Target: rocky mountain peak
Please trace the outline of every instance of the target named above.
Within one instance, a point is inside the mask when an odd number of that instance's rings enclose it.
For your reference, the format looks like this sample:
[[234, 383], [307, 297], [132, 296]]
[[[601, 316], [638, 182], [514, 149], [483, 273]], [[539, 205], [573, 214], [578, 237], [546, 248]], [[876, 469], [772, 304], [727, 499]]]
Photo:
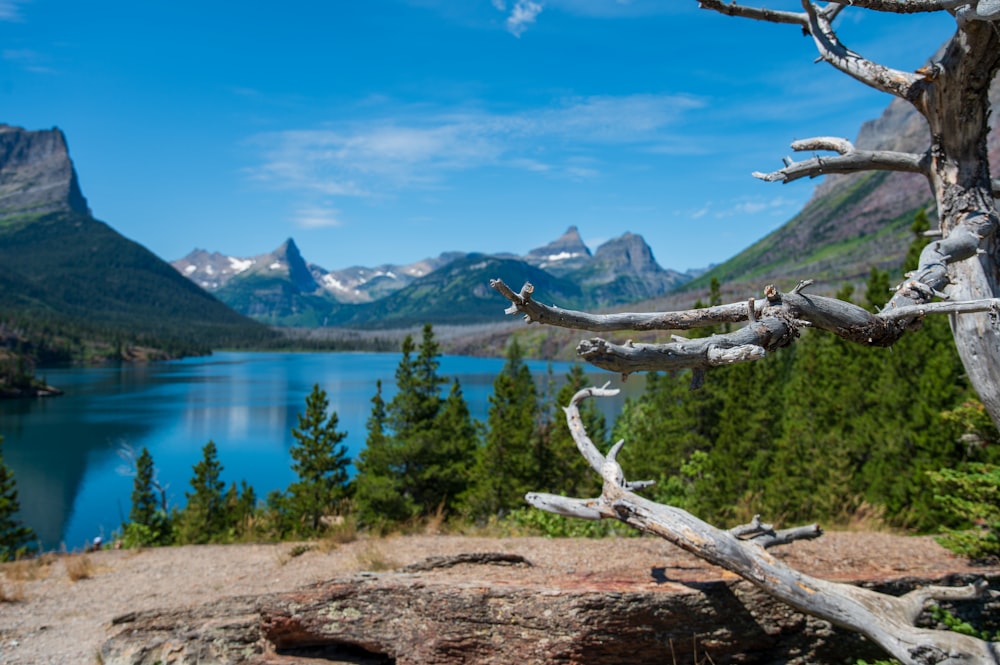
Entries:
[[253, 270], [258, 274], [284, 273], [299, 291], [305, 293], [312, 293], [317, 291], [321, 288], [314, 278], [310, 269], [292, 238], [289, 238], [270, 254], [255, 258]]
[[583, 242], [576, 226], [571, 226], [560, 237], [542, 247], [532, 249], [524, 258], [525, 262], [558, 275], [565, 274], [586, 264], [592, 257], [590, 250]]
[[642, 236], [627, 232], [621, 236], [604, 243], [598, 248], [594, 257], [596, 261], [605, 264], [607, 268], [635, 273], [651, 272], [658, 272], [663, 270], [656, 261], [651, 249]]
[[0, 217], [24, 214], [32, 214], [56, 212], [75, 212], [89, 215], [90, 211], [80, 188], [76, 172], [70, 159], [66, 140], [62, 130], [56, 129], [33, 131], [0, 123]]

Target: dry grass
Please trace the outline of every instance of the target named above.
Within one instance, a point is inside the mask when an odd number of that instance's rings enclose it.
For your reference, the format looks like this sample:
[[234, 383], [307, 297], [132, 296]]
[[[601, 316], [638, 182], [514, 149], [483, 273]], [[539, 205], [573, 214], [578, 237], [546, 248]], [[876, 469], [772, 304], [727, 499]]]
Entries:
[[68, 577], [71, 581], [75, 582], [93, 577], [96, 571], [94, 563], [88, 555], [83, 554], [64, 556], [64, 566]]
[[26, 601], [27, 597], [24, 588], [24, 583], [20, 581], [9, 583], [6, 582], [0, 583], [0, 603], [13, 603]]
[[358, 532], [356, 522], [352, 517], [341, 518], [334, 520], [330, 520], [323, 537], [316, 544], [316, 548], [323, 553], [328, 553], [339, 548], [341, 546], [358, 540]]
[[399, 563], [386, 555], [378, 543], [372, 543], [365, 549], [357, 554], [355, 559], [360, 571], [369, 572], [379, 572], [391, 570], [399, 567]]
[[46, 553], [41, 556], [33, 558], [20, 560], [3, 564], [2, 570], [8, 580], [15, 581], [31, 581], [45, 579], [51, 574], [51, 564], [57, 560], [57, 556], [52, 553]]

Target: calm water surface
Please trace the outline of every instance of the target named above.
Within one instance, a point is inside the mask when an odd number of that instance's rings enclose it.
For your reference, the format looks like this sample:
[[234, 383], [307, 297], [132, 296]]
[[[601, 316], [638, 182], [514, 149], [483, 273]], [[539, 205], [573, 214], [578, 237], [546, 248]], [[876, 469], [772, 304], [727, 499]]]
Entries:
[[[342, 353], [218, 353], [210, 357], [147, 365], [49, 370], [45, 378], [67, 394], [51, 399], [0, 401], [0, 436], [4, 437], [3, 458], [15, 474], [24, 521], [35, 530], [45, 548], [79, 548], [98, 534], [107, 539], [129, 514], [132, 477], [125, 472], [119, 452], [124, 445], [150, 448], [161, 482], [168, 483], [171, 505], [182, 505], [203, 446], [210, 440], [216, 443], [226, 485], [245, 479], [261, 498], [273, 489], [284, 489], [295, 479], [290, 467], [291, 431], [315, 382], [326, 390], [352, 458], [362, 449], [376, 381], [381, 379], [386, 402], [395, 394], [394, 375], [400, 354]], [[504, 364], [500, 359], [443, 356], [439, 373], [459, 380], [473, 417], [485, 421], [493, 380]], [[612, 421], [626, 396], [642, 391], [642, 377], [634, 377], [624, 386], [615, 376], [594, 372], [593, 382], [624, 388], [622, 395], [601, 405]], [[549, 363], [528, 362], [537, 381], [545, 381]], [[560, 383], [570, 364], [552, 363], [553, 374]]]

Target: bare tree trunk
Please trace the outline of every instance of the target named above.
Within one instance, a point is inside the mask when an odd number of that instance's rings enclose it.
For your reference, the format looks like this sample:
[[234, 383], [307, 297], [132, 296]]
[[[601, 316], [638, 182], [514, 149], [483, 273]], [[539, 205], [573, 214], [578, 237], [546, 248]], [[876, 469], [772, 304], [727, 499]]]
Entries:
[[[726, 15], [797, 26], [812, 37], [821, 59], [864, 84], [910, 101], [928, 121], [932, 141], [925, 154], [856, 150], [848, 140], [824, 137], [792, 143], [794, 150], [827, 150], [838, 154], [795, 162], [787, 158], [782, 170], [754, 174], [763, 180], [787, 182], [804, 177], [879, 169], [924, 173], [937, 200], [940, 236], [922, 251], [918, 268], [908, 275], [885, 308], [875, 316], [849, 303], [803, 294], [804, 282], [787, 294], [767, 286], [764, 299], [683, 312], [634, 313], [593, 315], [536, 303], [529, 283], [516, 293], [498, 279], [492, 285], [513, 304], [506, 312], [523, 314], [527, 321], [593, 331], [640, 330], [681, 330], [727, 322], [747, 321], [740, 331], [694, 340], [677, 337], [667, 344], [616, 344], [597, 337], [580, 342], [578, 353], [594, 365], [624, 374], [647, 370], [692, 368], [695, 386], [705, 371], [719, 365], [756, 360], [794, 341], [803, 326], [818, 327], [861, 344], [887, 346], [919, 325], [928, 313], [949, 313], [958, 350], [971, 382], [996, 425], [1000, 428], [1000, 249], [997, 242], [997, 182], [991, 179], [987, 148], [990, 85], [1000, 69], [1000, 0], [832, 0], [822, 5], [802, 0], [802, 12], [768, 10], [721, 0], [700, 0], [700, 6]], [[737, 574], [798, 609], [866, 635], [906, 665], [1000, 663], [1000, 645], [947, 631], [922, 630], [914, 625], [925, 604], [936, 599], [978, 598], [988, 592], [984, 583], [960, 589], [930, 587], [896, 598], [803, 575], [767, 554], [767, 547], [820, 534], [817, 526], [778, 532], [758, 521], [724, 532], [677, 508], [649, 502], [633, 493], [649, 483], [628, 482], [615, 459], [622, 441], [604, 458], [586, 435], [577, 406], [583, 398], [610, 393], [600, 388], [578, 392], [565, 412], [579, 450], [604, 480], [602, 496], [591, 500], [532, 493], [525, 498], [536, 508], [583, 519], [616, 519], [660, 537]], [[930, 63], [916, 72], [897, 71], [866, 59], [841, 44], [832, 22], [847, 5], [878, 11], [899, 13], [947, 11], [956, 17], [957, 33]]]
[[[962, 26], [933, 67], [935, 74], [916, 103], [927, 119], [931, 130], [931, 184], [936, 198], [943, 237], [962, 230], [963, 223], [973, 223], [979, 241], [977, 254], [964, 261], [950, 263], [948, 295], [956, 300], [989, 298], [998, 296], [997, 213], [986, 147], [989, 128], [989, 89], [1000, 64], [1000, 40], [997, 23], [972, 22]], [[995, 315], [980, 314], [952, 318], [952, 327], [957, 347], [970, 380], [996, 424], [1000, 428], [1000, 336]]]

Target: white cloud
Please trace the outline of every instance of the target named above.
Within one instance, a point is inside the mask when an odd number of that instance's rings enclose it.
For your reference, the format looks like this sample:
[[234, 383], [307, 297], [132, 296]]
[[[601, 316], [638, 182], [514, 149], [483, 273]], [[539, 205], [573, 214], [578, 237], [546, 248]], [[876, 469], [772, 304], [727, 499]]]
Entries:
[[303, 207], [296, 211], [293, 221], [299, 228], [310, 229], [323, 228], [340, 226], [339, 211], [334, 209], [312, 206], [314, 207]]
[[509, 32], [519, 38], [527, 28], [536, 21], [543, 8], [542, 4], [529, 0], [516, 0], [516, 3], [506, 21], [506, 25]]
[[375, 197], [390, 196], [403, 189], [430, 189], [440, 187], [452, 173], [482, 168], [508, 168], [555, 177], [592, 178], [599, 175], [600, 161], [587, 158], [603, 147], [631, 150], [641, 157], [649, 145], [675, 141], [676, 125], [704, 104], [699, 98], [671, 95], [633, 95], [622, 97], [568, 98], [551, 107], [504, 114], [475, 110], [429, 111], [422, 109], [391, 118], [379, 118], [368, 105], [364, 110], [369, 119], [340, 123], [323, 128], [260, 134], [251, 141], [261, 153], [261, 163], [248, 171], [252, 178], [275, 187], [302, 190], [329, 196]]

